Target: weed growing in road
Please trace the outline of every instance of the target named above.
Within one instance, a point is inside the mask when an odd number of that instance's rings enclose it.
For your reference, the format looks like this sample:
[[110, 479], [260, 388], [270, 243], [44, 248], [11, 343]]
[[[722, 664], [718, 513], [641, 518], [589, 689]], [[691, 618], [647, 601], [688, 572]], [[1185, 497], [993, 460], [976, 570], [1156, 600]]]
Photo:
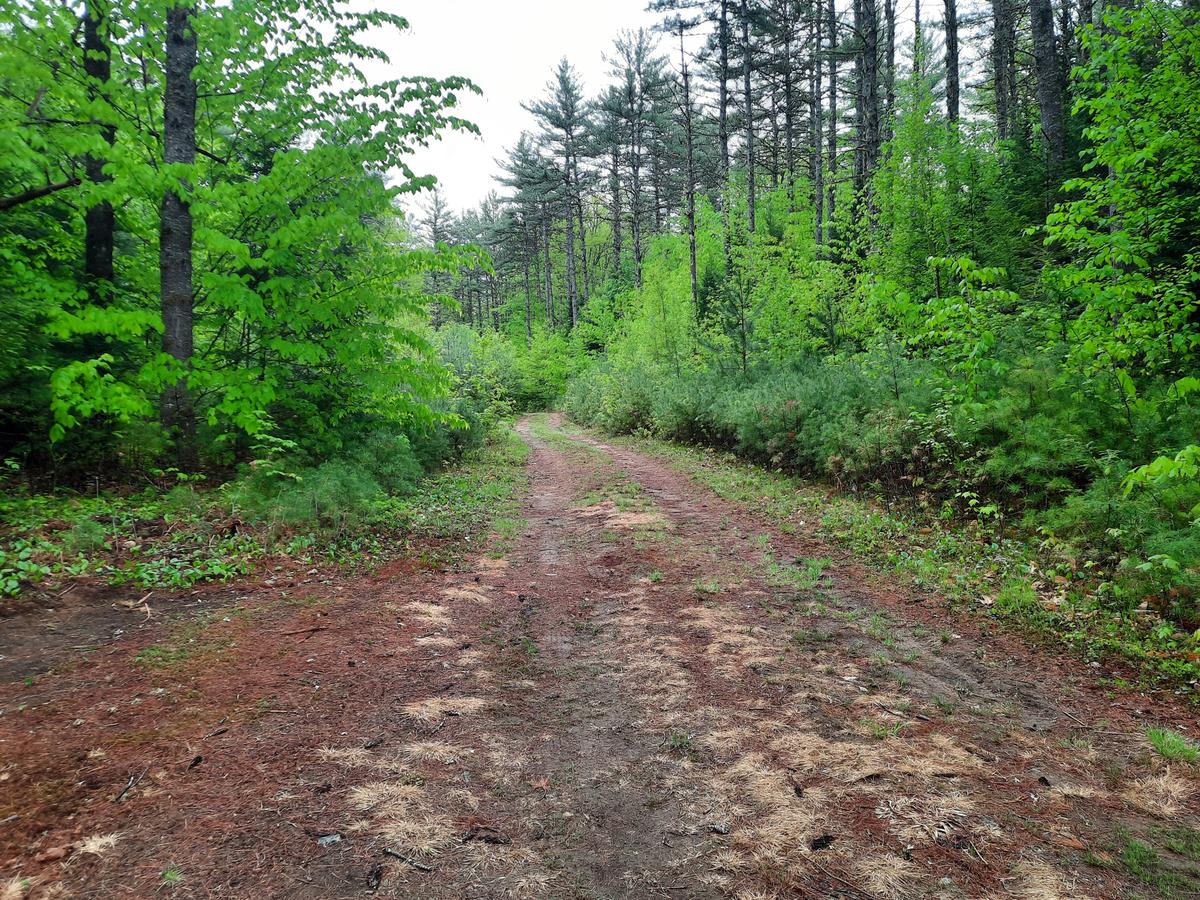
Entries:
[[792, 636], [792, 642], [800, 646], [807, 646], [829, 642], [832, 638], [832, 633], [806, 628], [800, 628], [795, 631]]
[[689, 756], [695, 754], [695, 739], [693, 734], [679, 731], [674, 731], [669, 733], [665, 741], [668, 749], [671, 752]]
[[934, 705], [943, 715], [948, 716], [952, 714], [956, 705], [954, 702], [939, 695], [934, 695], [932, 701]]
[[862, 725], [873, 739], [880, 740], [886, 740], [898, 738], [903, 731], [907, 726], [906, 722], [883, 723], [868, 719], [862, 721]]
[[811, 590], [819, 584], [829, 563], [828, 559], [806, 558], [796, 558], [793, 563], [781, 562], [769, 553], [763, 553], [767, 582], [776, 587], [789, 587], [798, 591]]
[[1125, 833], [1122, 837], [1125, 843], [1121, 851], [1121, 861], [1130, 874], [1162, 895], [1168, 897], [1195, 896], [1195, 892], [1200, 888], [1200, 872], [1193, 869], [1184, 874], [1165, 867], [1159, 852], [1149, 845]]
[[1194, 763], [1200, 755], [1200, 747], [1185, 736], [1169, 729], [1157, 728], [1149, 728], [1146, 732], [1146, 737], [1158, 753], [1168, 760]]

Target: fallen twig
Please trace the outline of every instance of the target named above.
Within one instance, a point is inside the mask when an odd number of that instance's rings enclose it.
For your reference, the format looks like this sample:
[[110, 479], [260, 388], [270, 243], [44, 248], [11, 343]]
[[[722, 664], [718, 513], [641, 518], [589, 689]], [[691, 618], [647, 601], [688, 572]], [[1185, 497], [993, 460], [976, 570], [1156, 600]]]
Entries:
[[125, 797], [142, 779], [148, 771], [148, 766], [139, 773], [131, 776], [125, 786], [113, 800], [114, 803], [121, 803]]
[[898, 717], [903, 718], [909, 717], [924, 721], [932, 721], [929, 717], [913, 711], [903, 712], [893, 709], [877, 702], [876, 706], [882, 710]]
[[400, 852], [387, 848], [383, 848], [383, 854], [399, 860], [420, 871], [429, 873], [435, 871], [432, 867], [406, 856]]
[[285, 631], [280, 633], [281, 636], [289, 636], [303, 634], [310, 634], [325, 630], [327, 630], [327, 626], [315, 626], [307, 628]]

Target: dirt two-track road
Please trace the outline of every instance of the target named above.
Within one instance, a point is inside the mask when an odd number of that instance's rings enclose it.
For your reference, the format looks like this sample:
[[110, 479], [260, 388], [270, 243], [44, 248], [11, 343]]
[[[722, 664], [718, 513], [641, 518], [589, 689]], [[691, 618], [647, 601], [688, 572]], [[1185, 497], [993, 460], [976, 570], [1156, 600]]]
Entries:
[[[728, 504], [662, 460], [567, 429], [556, 417], [537, 417], [517, 426], [532, 448], [522, 536], [501, 557], [481, 553], [450, 573], [394, 564], [372, 577], [252, 582], [229, 591], [231, 607], [189, 638], [201, 650], [166, 666], [134, 660], [168, 623], [129, 630], [80, 659], [64, 646], [50, 673], [0, 687], [0, 897], [590, 898], [1062, 898], [1188, 895], [1198, 815], [1197, 768], [1157, 757], [1143, 735], [1151, 723], [1186, 730], [1191, 712], [1180, 702], [1100, 685], [1095, 668], [1029, 648], [1016, 637], [943, 613], [936, 598], [914, 593], [823, 543], [818, 533], [780, 533], [750, 510]], [[1, 636], [0, 653], [21, 653]]]

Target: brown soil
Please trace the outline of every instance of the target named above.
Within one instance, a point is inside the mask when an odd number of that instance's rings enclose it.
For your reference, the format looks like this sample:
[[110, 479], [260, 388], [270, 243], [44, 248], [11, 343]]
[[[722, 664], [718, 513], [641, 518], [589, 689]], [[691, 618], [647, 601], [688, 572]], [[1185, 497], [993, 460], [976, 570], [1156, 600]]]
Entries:
[[[1168, 870], [1190, 866], [1161, 845], [1165, 829], [1198, 825], [1196, 768], [1156, 757], [1142, 734], [1149, 723], [1189, 729], [1190, 711], [1171, 698], [1101, 687], [1093, 667], [1045, 653], [969, 619], [951, 619], [938, 604], [835, 552], [816, 535], [785, 535], [645, 454], [558, 432], [549, 440], [526, 421], [519, 429], [533, 447], [526, 527], [518, 545], [501, 560], [482, 555], [455, 571], [433, 571], [398, 561], [370, 579], [294, 573], [124, 608], [141, 597], [82, 591], [66, 613], [39, 612], [8, 620], [0, 644], [8, 681], [0, 691], [0, 896], [398, 898], [1122, 897], [1154, 893], [1119, 862], [1126, 832], [1156, 846]], [[831, 558], [819, 580], [796, 575], [795, 559]]]

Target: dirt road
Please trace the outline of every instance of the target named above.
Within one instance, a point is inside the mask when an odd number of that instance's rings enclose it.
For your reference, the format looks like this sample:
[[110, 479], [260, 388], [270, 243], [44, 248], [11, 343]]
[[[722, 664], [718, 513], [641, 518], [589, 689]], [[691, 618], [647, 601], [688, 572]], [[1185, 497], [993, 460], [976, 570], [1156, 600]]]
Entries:
[[413, 898], [1126, 897], [1186, 891], [1199, 853], [1196, 767], [1156, 756], [1143, 736], [1146, 725], [1187, 719], [1180, 705], [1098, 684], [1093, 669], [1028, 650], [1019, 640], [955, 618], [831, 549], [816, 534], [784, 535], [654, 458], [563, 429], [554, 417], [519, 424], [532, 449], [525, 529], [516, 547], [497, 560], [483, 553], [455, 573], [396, 568], [373, 579], [329, 581], [279, 596], [282, 585], [251, 584], [233, 614], [209, 617], [196, 653], [171, 665], [145, 666], [146, 636], [116, 642], [29, 685], [12, 682], [0, 694], [0, 832], [11, 896], [313, 898], [382, 896]]

